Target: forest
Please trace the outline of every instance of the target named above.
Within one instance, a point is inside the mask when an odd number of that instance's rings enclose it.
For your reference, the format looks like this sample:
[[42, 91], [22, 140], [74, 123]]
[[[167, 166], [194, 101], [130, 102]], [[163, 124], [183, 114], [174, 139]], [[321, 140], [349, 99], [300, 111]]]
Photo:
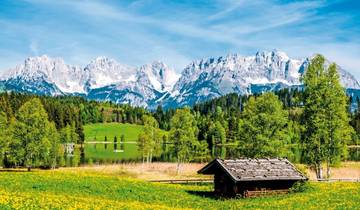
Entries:
[[[142, 155], [142, 162], [161, 161], [177, 161], [179, 167], [186, 162], [203, 162], [212, 158], [265, 157], [286, 157], [294, 163], [306, 163], [314, 167], [319, 178], [323, 177], [322, 166], [326, 162], [327, 176], [330, 176], [330, 166], [338, 164], [348, 156], [348, 145], [358, 145], [360, 132], [360, 109], [350, 110], [350, 100], [341, 86], [336, 65], [324, 66], [324, 58], [318, 54], [311, 63], [303, 79], [305, 89], [284, 89], [280, 91], [255, 95], [240, 95], [233, 93], [189, 107], [165, 110], [160, 105], [154, 112], [143, 108], [105, 102], [89, 101], [79, 96], [41, 96], [16, 93], [0, 93], [0, 137], [2, 165], [6, 167], [39, 167], [50, 168], [68, 165], [76, 166], [85, 161], [82, 146], [84, 142], [84, 125], [88, 124], [114, 122], [144, 125], [137, 141], [138, 148]], [[78, 153], [70, 157], [66, 156], [65, 148], [61, 146], [68, 143], [81, 145]], [[160, 130], [165, 130], [167, 134], [161, 134]]]

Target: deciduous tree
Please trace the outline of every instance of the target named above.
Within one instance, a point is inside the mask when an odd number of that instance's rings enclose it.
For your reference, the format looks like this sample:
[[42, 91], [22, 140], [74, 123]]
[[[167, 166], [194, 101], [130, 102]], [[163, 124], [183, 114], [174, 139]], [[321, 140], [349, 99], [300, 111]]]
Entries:
[[161, 152], [161, 139], [159, 127], [158, 123], [155, 118], [149, 115], [144, 115], [142, 120], [144, 124], [144, 125], [143, 129], [138, 138], [139, 151], [140, 151], [143, 157], [143, 163], [146, 157], [146, 159], [147, 163], [152, 162], [153, 155], [158, 156], [159, 156]]
[[349, 124], [349, 118], [347, 112], [347, 100], [344, 89], [342, 88], [337, 70], [336, 65], [332, 64], [327, 68], [325, 64], [325, 58], [318, 54], [311, 62], [304, 77], [305, 93], [305, 97], [303, 121], [305, 128], [302, 137], [303, 152], [305, 161], [314, 166], [316, 170], [317, 178], [323, 178], [322, 163], [327, 162], [327, 176], [330, 177], [330, 165], [336, 162], [346, 154], [346, 142], [351, 139], [352, 130]]
[[195, 157], [196, 153], [196, 146], [200, 143], [197, 139], [198, 130], [194, 116], [191, 113], [189, 108], [182, 109], [178, 109], [174, 115], [171, 120], [170, 139], [173, 143], [173, 151], [177, 159], [177, 172], [179, 172], [181, 164], [187, 162], [191, 161]]
[[17, 119], [14, 130], [13, 135], [16, 142], [20, 143], [19, 150], [15, 152], [19, 154], [21, 161], [29, 170], [33, 167], [39, 166], [43, 166], [47, 167], [51, 158], [52, 150], [57, 143], [56, 135], [56, 130], [53, 126], [48, 120], [48, 116], [40, 100], [35, 98], [29, 101], [22, 105], [17, 114]]
[[261, 157], [269, 157], [286, 156], [288, 151], [286, 146], [289, 140], [287, 133], [288, 113], [283, 109], [283, 105], [277, 96], [272, 93], [266, 93], [257, 97], [251, 97], [244, 109], [239, 125], [239, 135], [238, 139], [240, 140], [239, 145], [240, 154], [244, 156], [252, 158]]

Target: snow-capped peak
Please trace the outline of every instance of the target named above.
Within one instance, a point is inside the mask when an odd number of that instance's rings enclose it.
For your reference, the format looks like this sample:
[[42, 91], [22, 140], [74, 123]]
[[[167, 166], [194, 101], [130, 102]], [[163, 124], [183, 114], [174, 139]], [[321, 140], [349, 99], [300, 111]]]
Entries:
[[260, 63], [261, 62], [271, 62], [282, 61], [286, 61], [290, 60], [290, 59], [286, 53], [275, 49], [272, 51], [258, 51], [255, 56], [256, 58], [256, 62]]
[[160, 61], [154, 61], [153, 63], [144, 65], [139, 68], [138, 70], [138, 74], [143, 74], [143, 76], [146, 76], [150, 83], [156, 91], [163, 92], [170, 91], [173, 87], [177, 80], [178, 80], [179, 76], [175, 71], [167, 66], [167, 65]]
[[78, 66], [67, 65], [62, 58], [51, 58], [46, 55], [43, 55], [39, 57], [30, 57], [26, 59], [23, 64], [18, 65], [14, 68], [9, 70], [7, 74], [4, 75], [4, 79], [13, 78], [17, 78], [26, 81], [45, 81], [49, 83], [53, 83], [63, 92], [74, 92], [83, 93], [84, 91], [81, 81], [84, 79], [84, 72], [82, 68]]
[[136, 73], [136, 69], [119, 63], [112, 59], [102, 56], [93, 60], [85, 67], [85, 71], [87, 71], [89, 75], [89, 79], [88, 82], [89, 88], [93, 89], [120, 82], [129, 81], [134, 81], [134, 76]]

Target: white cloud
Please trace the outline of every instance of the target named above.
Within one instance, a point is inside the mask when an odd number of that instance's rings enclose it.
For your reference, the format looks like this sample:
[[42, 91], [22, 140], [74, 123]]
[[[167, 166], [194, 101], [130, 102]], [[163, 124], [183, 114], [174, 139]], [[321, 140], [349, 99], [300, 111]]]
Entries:
[[220, 3], [225, 4], [227, 3], [227, 7], [223, 8], [222, 10], [214, 14], [210, 15], [207, 19], [211, 21], [214, 20], [220, 19], [227, 16], [230, 13], [238, 9], [243, 5], [245, 1], [243, 0], [235, 0], [230, 1], [222, 2]]

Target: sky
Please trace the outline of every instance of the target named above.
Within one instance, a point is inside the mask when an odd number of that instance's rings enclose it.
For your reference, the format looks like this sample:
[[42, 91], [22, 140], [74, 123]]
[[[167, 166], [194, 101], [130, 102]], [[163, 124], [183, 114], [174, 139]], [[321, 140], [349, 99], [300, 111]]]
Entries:
[[206, 57], [215, 57], [235, 53], [246, 56], [253, 55], [258, 51], [277, 49], [286, 52], [291, 58], [301, 58], [319, 53], [343, 67], [360, 79], [360, 1], [332, 0], [328, 1], [248, 0], [183, 0], [179, 1], [159, 0], [105, 0], [0, 0], [0, 72], [21, 63], [29, 56], [39, 56], [45, 54], [51, 57], [62, 57], [67, 64], [85, 65], [98, 56], [106, 56], [131, 66], [139, 66], [159, 59], [180, 72], [189, 62]]

